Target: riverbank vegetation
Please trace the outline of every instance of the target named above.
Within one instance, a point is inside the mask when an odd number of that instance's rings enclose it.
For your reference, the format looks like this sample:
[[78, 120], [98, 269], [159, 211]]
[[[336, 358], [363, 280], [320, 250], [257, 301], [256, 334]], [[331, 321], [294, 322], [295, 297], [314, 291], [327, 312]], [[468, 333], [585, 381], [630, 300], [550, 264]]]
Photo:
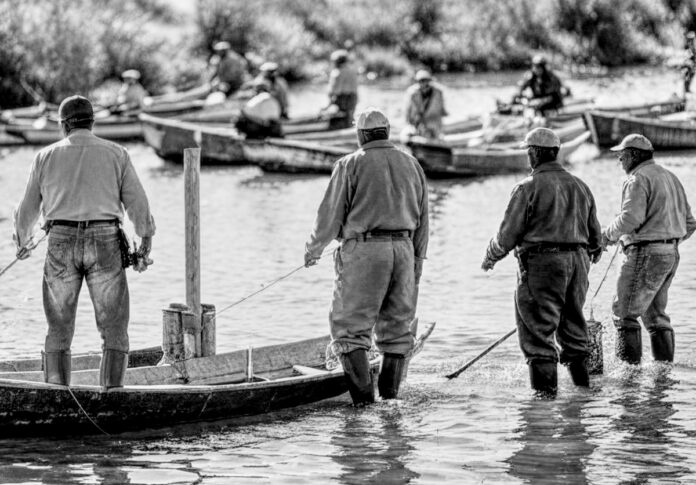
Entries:
[[181, 13], [164, 0], [69, 0], [0, 0], [0, 107], [24, 106], [42, 98], [53, 103], [74, 92], [90, 93], [105, 83], [117, 83], [120, 71], [135, 68], [143, 73], [142, 83], [151, 92], [190, 87], [202, 81], [213, 43], [227, 39], [236, 51], [246, 54], [252, 69], [265, 59], [279, 62], [283, 74], [290, 80], [318, 78], [327, 74], [329, 52], [344, 45], [350, 48], [368, 78], [408, 74], [422, 65], [438, 72], [467, 72], [524, 68], [533, 54], [543, 52], [557, 65], [608, 66], [659, 63], [683, 46], [684, 31], [696, 28], [696, 0], [324, 0], [191, 0], [194, 14]]

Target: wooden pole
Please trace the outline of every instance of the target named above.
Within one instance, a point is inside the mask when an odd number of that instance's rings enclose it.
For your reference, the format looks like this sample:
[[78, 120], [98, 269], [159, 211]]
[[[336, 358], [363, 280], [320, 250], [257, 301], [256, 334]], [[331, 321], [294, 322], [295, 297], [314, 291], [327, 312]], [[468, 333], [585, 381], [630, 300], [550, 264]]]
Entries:
[[184, 152], [185, 211], [185, 240], [186, 262], [186, 302], [192, 313], [197, 324], [196, 343], [196, 357], [201, 355], [200, 333], [201, 309], [200, 260], [200, 148], [186, 148]]

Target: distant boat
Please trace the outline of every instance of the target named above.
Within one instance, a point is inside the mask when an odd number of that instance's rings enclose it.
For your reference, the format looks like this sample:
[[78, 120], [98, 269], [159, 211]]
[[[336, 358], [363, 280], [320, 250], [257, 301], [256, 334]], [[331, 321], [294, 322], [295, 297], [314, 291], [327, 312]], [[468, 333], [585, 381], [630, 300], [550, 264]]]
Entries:
[[696, 148], [696, 122], [690, 113], [682, 113], [655, 118], [643, 117], [597, 111], [591, 111], [585, 114], [585, 122], [592, 135], [592, 141], [598, 146], [604, 148], [616, 145], [626, 136], [633, 133], [638, 133], [647, 137], [655, 149], [671, 150]]
[[[306, 404], [341, 395], [347, 391], [342, 367], [326, 370], [326, 351], [330, 340], [328, 336], [290, 343], [247, 349], [156, 366], [146, 359], [143, 367], [128, 367], [124, 387], [104, 391], [98, 386], [99, 370], [94, 368], [72, 371], [70, 387], [44, 383], [41, 370], [21, 370], [34, 364], [18, 361], [0, 364], [0, 435], [5, 438], [29, 435], [57, 435], [98, 434], [103, 430], [109, 434], [175, 426], [188, 423], [212, 421], [262, 413]], [[417, 339], [412, 357], [420, 351], [435, 325], [431, 322]], [[82, 357], [82, 367], [98, 364], [97, 356]], [[372, 373], [377, 373], [380, 365], [380, 356], [371, 360]]]

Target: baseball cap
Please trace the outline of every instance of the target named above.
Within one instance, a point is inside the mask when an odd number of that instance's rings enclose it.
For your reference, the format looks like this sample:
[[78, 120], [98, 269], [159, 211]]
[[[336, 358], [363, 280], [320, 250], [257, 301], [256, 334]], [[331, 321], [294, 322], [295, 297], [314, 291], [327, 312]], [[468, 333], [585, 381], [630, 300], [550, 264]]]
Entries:
[[140, 79], [141, 75], [139, 71], [134, 69], [130, 69], [125, 71], [121, 74], [121, 77], [125, 79], [127, 78], [136, 79], [136, 80]]
[[415, 80], [417, 81], [426, 80], [430, 80], [432, 79], [432, 75], [429, 71], [425, 69], [421, 69], [416, 72], [415, 76]]
[[61, 103], [58, 110], [58, 114], [61, 121], [82, 121], [94, 119], [94, 114], [92, 105], [88, 99], [80, 95], [75, 95], [65, 98]]
[[611, 151], [620, 151], [626, 148], [634, 148], [649, 151], [654, 151], [653, 145], [645, 136], [638, 134], [630, 134], [623, 138], [620, 144], [610, 148]]
[[554, 148], [560, 148], [560, 139], [553, 131], [547, 128], [539, 127], [528, 132], [524, 139], [520, 144], [520, 147], [525, 148], [532, 146]]
[[356, 128], [359, 130], [369, 130], [379, 128], [389, 128], [389, 121], [385, 114], [380, 109], [373, 107], [368, 107], [357, 116], [356, 121]]
[[222, 41], [215, 43], [213, 46], [213, 50], [216, 51], [220, 51], [229, 50], [231, 47], [230, 43], [226, 41]]
[[270, 72], [277, 71], [279, 67], [277, 63], [273, 62], [264, 62], [258, 69], [262, 72]]
[[532, 65], [544, 65], [548, 64], [546, 58], [542, 55], [537, 55], [533, 56], [532, 61], [531, 60]]
[[332, 52], [332, 53], [330, 57], [331, 61], [334, 62], [347, 59], [349, 55], [348, 51], [344, 49], [339, 49]]

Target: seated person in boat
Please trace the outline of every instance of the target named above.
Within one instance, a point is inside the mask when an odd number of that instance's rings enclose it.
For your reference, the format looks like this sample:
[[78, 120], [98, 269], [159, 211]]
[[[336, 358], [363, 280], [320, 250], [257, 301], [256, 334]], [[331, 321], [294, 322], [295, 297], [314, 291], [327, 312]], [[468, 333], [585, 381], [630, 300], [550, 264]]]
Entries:
[[305, 247], [305, 266], [312, 266], [318, 261], [327, 245], [334, 239], [340, 240], [340, 247], [335, 254], [336, 280], [330, 314], [331, 348], [341, 361], [350, 393], [355, 405], [371, 404], [375, 399], [368, 355], [374, 336], [377, 349], [384, 355], [378, 382], [379, 393], [384, 400], [396, 398], [414, 339], [409, 326], [415, 317], [418, 286], [428, 245], [428, 189], [424, 173], [417, 159], [395, 147], [389, 140], [389, 121], [381, 111], [375, 108], [368, 108], [355, 120], [360, 149], [337, 161], [316, 217], [313, 230]]
[[560, 80], [548, 67], [546, 57], [539, 55], [535, 55], [532, 60], [531, 70], [527, 72], [518, 84], [518, 94], [513, 100], [513, 104], [526, 103], [544, 116], [546, 112], [560, 109], [563, 105], [564, 89]]
[[348, 128], [352, 125], [354, 117], [354, 112], [357, 105], [358, 97], [358, 76], [357, 71], [350, 59], [348, 51], [344, 49], [339, 49], [331, 54], [331, 60], [334, 66], [329, 77], [329, 106], [328, 111], [335, 107], [335, 113], [329, 113], [330, 117], [330, 129]]
[[144, 271], [151, 262], [149, 255], [155, 226], [147, 197], [126, 149], [121, 146], [93, 135], [94, 112], [91, 103], [82, 96], [74, 95], [65, 99], [59, 107], [58, 114], [64, 139], [38, 152], [34, 159], [24, 194], [15, 213], [15, 237], [18, 259], [25, 259], [31, 254], [34, 225], [42, 213], [48, 233], [48, 244], [43, 280], [43, 303], [48, 326], [45, 342], [44, 375], [46, 383], [70, 385], [71, 357], [70, 351], [75, 328], [75, 317], [82, 283], [86, 281], [102, 341], [103, 354], [100, 369], [100, 383], [105, 389], [123, 386], [128, 359], [129, 294], [125, 268], [132, 261], [129, 249], [123, 248], [120, 227], [125, 211], [141, 241], [133, 269]]
[[278, 74], [279, 67], [277, 63], [273, 62], [264, 62], [259, 68], [259, 73], [250, 84], [254, 87], [259, 82], [264, 81], [268, 83], [269, 88], [269, 93], [273, 95], [278, 101], [281, 107], [281, 119], [288, 119], [288, 92], [289, 90], [288, 85], [284, 78]]
[[121, 76], [124, 81], [117, 95], [117, 107], [111, 111], [115, 113], [130, 110], [139, 109], [143, 107], [143, 101], [149, 94], [139, 82], [141, 75], [139, 71], [134, 69], [130, 69], [123, 72]]
[[527, 155], [532, 170], [531, 175], [518, 183], [514, 188], [498, 232], [490, 241], [481, 267], [486, 272], [513, 251], [518, 260], [519, 271], [515, 302], [518, 335], [521, 349], [527, 361], [532, 389], [539, 395], [552, 396], [557, 393], [557, 365], [559, 361], [567, 365], [574, 385], [589, 387], [589, 337], [583, 309], [588, 288], [588, 273], [590, 265], [599, 261], [603, 250], [601, 243], [601, 227], [597, 218], [595, 200], [589, 188], [582, 180], [566, 171], [557, 160], [560, 144], [558, 136], [548, 128], [535, 128], [526, 135], [522, 146], [527, 148]]
[[254, 84], [254, 90], [255, 94], [245, 105], [242, 109], [240, 115], [235, 124], [236, 129], [244, 133], [248, 139], [262, 139], [268, 137], [282, 137], [281, 118], [281, 105], [277, 99], [269, 92], [270, 86], [266, 80], [257, 80]]
[[232, 50], [229, 42], [221, 41], [213, 45], [214, 55], [209, 59], [210, 86], [220, 91], [222, 85], [227, 90], [224, 94], [229, 95], [237, 91], [244, 84], [247, 73], [247, 64], [245, 58]]
[[423, 69], [417, 72], [415, 76], [416, 84], [409, 87], [407, 91], [406, 120], [407, 126], [404, 130], [404, 136], [416, 135], [428, 138], [440, 138], [442, 133], [442, 118], [448, 114], [445, 108], [442, 88], [433, 82], [431, 73], [427, 70]]

